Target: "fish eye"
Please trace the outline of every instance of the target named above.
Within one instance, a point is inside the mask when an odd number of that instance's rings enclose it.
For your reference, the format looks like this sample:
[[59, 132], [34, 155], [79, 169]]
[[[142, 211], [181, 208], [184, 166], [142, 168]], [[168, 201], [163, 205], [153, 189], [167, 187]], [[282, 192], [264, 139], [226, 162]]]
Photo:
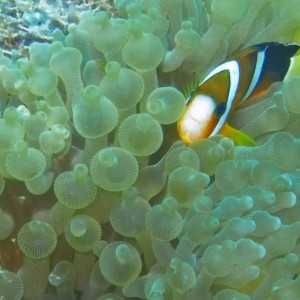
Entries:
[[223, 102], [221, 103], [217, 106], [215, 110], [215, 114], [219, 117], [221, 117], [224, 113], [226, 109], [226, 103]]

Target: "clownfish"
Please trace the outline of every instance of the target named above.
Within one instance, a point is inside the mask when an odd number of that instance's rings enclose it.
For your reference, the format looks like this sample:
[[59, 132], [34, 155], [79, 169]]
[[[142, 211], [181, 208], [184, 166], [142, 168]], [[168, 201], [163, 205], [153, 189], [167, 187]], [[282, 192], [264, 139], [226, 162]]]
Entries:
[[283, 81], [285, 77], [289, 74], [293, 64], [294, 56], [299, 49], [300, 45], [270, 42], [255, 45], [241, 51], [224, 62], [211, 71], [191, 92], [186, 102], [186, 108], [184, 113], [178, 121], [177, 127], [180, 138], [187, 144], [199, 139], [207, 138], [214, 135], [219, 134], [229, 137], [234, 141], [236, 145], [256, 145], [253, 139], [244, 133], [231, 127], [227, 122], [232, 113], [238, 108], [244, 107], [252, 103], [254, 99], [265, 91], [273, 83], [277, 81]]

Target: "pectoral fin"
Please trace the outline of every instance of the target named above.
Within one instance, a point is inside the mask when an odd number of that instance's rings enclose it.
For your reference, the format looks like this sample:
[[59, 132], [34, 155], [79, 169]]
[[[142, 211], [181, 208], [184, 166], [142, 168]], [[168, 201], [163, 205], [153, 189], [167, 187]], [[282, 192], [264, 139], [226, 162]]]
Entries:
[[241, 131], [237, 130], [232, 127], [227, 123], [225, 123], [219, 133], [224, 136], [231, 138], [234, 142], [236, 146], [255, 146], [257, 145], [255, 141], [249, 136]]

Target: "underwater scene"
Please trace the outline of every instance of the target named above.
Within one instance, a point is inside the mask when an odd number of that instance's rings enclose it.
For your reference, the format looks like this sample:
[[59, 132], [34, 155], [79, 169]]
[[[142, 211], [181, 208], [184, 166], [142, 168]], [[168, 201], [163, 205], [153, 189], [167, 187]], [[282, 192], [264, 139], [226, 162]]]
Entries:
[[0, 0], [0, 300], [111, 300], [134, 299], [161, 300], [300, 300], [300, 294], [300, 112], [300, 0], [14, 0]]

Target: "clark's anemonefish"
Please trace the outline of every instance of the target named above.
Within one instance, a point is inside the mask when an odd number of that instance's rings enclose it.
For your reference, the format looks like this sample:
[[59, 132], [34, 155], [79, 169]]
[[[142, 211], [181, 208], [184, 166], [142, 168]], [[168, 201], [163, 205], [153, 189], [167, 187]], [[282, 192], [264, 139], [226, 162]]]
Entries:
[[238, 106], [243, 107], [251, 103], [254, 98], [261, 94], [273, 83], [277, 81], [282, 81], [289, 73], [293, 65], [292, 61], [293, 57], [299, 49], [300, 45], [294, 44], [286, 44], [271, 42], [254, 45], [240, 52], [233, 56], [210, 72], [200, 84], [195, 87], [190, 94], [186, 102], [186, 110], [178, 122], [178, 131], [181, 138], [184, 142], [188, 144], [196, 140], [206, 138], [214, 135], [219, 134], [232, 138], [236, 145], [255, 145], [254, 141], [244, 133], [233, 128], [228, 125], [227, 121], [231, 114]]

